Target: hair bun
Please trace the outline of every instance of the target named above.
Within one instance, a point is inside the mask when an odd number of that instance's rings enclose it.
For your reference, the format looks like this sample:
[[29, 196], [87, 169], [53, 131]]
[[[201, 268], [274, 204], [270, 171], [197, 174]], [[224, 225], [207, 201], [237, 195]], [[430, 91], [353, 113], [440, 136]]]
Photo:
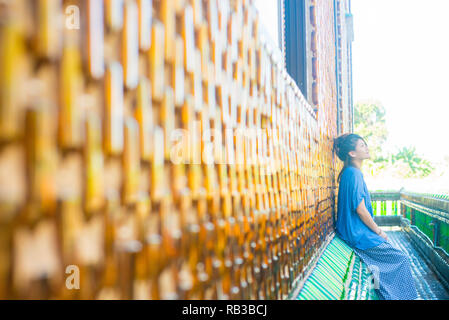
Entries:
[[333, 151], [337, 153], [338, 154], [340, 150], [342, 141], [341, 137], [338, 137], [333, 139]]
[[345, 145], [347, 142], [348, 138], [350, 138], [351, 133], [346, 133], [341, 135], [336, 138], [334, 138], [333, 150], [336, 154], [340, 160], [345, 161], [347, 151]]

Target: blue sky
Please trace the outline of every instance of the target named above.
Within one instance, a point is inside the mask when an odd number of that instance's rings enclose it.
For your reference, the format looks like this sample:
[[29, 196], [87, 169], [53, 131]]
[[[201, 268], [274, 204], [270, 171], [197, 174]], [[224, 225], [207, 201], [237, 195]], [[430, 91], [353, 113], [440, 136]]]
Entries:
[[355, 40], [353, 44], [353, 66], [354, 102], [365, 99], [376, 99], [382, 102], [387, 111], [387, 125], [389, 132], [389, 139], [385, 147], [393, 151], [395, 146], [415, 146], [418, 153], [432, 160], [439, 160], [449, 153], [449, 144], [447, 140], [449, 133], [449, 100], [447, 96], [449, 89], [449, 41], [448, 37], [449, 25], [449, 0], [352, 0], [352, 12], [354, 16], [354, 24]]

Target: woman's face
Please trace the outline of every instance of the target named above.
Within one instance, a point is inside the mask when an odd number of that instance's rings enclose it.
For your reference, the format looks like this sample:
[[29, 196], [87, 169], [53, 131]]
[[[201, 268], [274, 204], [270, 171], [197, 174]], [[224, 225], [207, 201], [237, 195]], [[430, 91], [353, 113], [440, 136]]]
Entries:
[[350, 151], [349, 154], [354, 160], [357, 159], [359, 160], [370, 159], [370, 156], [368, 148], [365, 142], [361, 139], [360, 138], [357, 142], [356, 147], [354, 151]]

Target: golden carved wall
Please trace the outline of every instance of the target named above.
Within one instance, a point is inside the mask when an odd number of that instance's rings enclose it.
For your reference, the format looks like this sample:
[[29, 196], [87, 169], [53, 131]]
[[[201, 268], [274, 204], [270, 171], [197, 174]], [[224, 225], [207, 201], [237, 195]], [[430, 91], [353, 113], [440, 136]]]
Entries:
[[317, 114], [312, 110], [263, 38], [256, 11], [248, 0], [35, 0], [1, 0], [0, 7], [0, 298], [117, 299], [284, 299], [317, 248], [331, 229], [334, 198], [334, 165], [330, 141], [336, 131], [332, 73], [332, 48], [318, 53], [318, 84], [321, 88]]

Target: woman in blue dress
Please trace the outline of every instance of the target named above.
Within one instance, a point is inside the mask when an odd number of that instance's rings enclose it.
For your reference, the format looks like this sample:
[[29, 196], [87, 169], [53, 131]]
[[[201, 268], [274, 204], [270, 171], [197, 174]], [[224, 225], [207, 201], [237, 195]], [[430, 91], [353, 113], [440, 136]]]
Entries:
[[364, 159], [369, 159], [370, 157], [367, 145], [363, 138], [355, 134], [344, 134], [335, 139], [333, 148], [340, 160], [344, 162], [344, 166], [338, 177], [339, 184], [336, 229], [337, 235], [352, 247], [356, 253], [372, 272], [377, 291], [381, 299], [390, 300], [412, 300], [417, 298], [417, 294], [408, 257], [404, 252], [392, 245], [384, 231], [378, 227], [373, 218], [373, 213], [370, 196], [360, 168]]

